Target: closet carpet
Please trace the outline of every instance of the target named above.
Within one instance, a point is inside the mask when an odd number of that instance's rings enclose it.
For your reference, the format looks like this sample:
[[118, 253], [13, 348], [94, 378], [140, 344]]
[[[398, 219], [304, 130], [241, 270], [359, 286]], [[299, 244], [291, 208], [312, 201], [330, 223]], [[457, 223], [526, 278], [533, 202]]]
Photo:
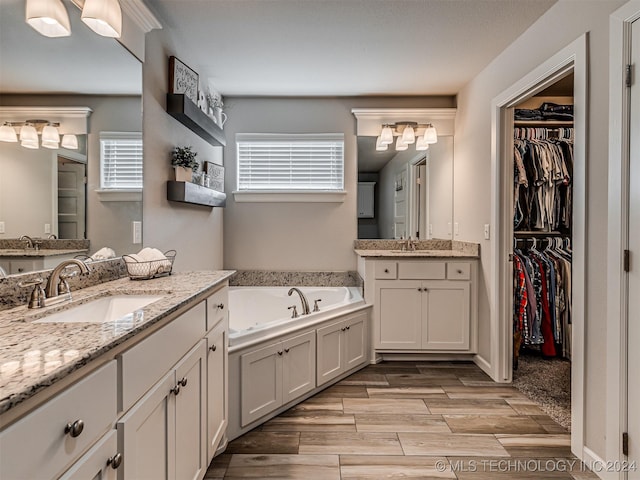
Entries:
[[204, 479], [268, 479], [333, 480], [414, 478], [419, 479], [498, 480], [505, 479], [557, 479], [576, 480], [597, 479], [570, 453], [570, 433], [541, 410], [537, 404], [511, 385], [495, 384], [475, 364], [466, 362], [386, 362], [368, 366], [229, 443], [226, 452], [213, 459]]
[[540, 405], [540, 408], [557, 422], [569, 431], [571, 427], [571, 362], [561, 358], [548, 359], [542, 358], [539, 354], [523, 352], [519, 357], [518, 366], [513, 375], [513, 386]]

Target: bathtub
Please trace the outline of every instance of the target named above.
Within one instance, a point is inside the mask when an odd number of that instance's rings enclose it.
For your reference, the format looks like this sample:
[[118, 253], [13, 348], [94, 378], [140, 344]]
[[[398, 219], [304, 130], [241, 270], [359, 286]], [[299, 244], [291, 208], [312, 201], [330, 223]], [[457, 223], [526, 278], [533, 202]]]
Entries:
[[[318, 304], [320, 311], [302, 315], [302, 307], [299, 295], [295, 292], [288, 296], [289, 287], [229, 287], [229, 345], [230, 351], [264, 340], [292, 332], [299, 328], [332, 319], [367, 307], [362, 296], [360, 289], [356, 287], [298, 287], [308, 300], [310, 310], [313, 310], [315, 300], [320, 300]], [[287, 308], [293, 305], [297, 306], [298, 318], [291, 318], [292, 311]]]

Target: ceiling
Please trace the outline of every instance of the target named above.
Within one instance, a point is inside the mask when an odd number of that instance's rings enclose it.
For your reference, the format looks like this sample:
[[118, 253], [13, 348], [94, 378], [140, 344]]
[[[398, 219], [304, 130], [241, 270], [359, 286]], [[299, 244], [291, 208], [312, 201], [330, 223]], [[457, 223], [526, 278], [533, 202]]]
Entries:
[[175, 51], [182, 60], [196, 70], [202, 79], [208, 79], [213, 87], [225, 95], [250, 96], [454, 95], [557, 1], [555, 0], [155, 0], [147, 3], [170, 33]]

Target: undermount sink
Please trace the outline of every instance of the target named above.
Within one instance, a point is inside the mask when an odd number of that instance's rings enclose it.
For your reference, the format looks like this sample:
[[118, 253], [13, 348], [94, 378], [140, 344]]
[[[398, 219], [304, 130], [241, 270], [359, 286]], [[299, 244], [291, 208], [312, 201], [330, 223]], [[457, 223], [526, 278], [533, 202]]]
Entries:
[[137, 311], [150, 304], [164, 297], [160, 295], [128, 295], [121, 294], [103, 297], [92, 301], [57, 312], [34, 321], [31, 323], [79, 323], [83, 322], [92, 323], [101, 323], [120, 320], [125, 320], [134, 317]]

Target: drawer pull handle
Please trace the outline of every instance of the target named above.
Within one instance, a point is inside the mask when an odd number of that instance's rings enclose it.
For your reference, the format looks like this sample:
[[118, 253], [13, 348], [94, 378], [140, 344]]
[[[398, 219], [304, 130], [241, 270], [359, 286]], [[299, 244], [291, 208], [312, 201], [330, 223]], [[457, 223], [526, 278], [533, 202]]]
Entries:
[[177, 396], [180, 392], [180, 387], [181, 386], [177, 385], [169, 391], [172, 393]]
[[222, 303], [221, 303], [217, 305], [217, 308], [221, 310], [225, 309], [224, 308], [224, 304]]
[[210, 348], [211, 351], [214, 352], [218, 349], [217, 348], [215, 344], [213, 344]]
[[122, 462], [122, 454], [120, 453], [116, 453], [115, 455], [107, 460], [107, 465], [112, 467], [110, 468], [114, 469], [118, 469]]
[[65, 434], [69, 434], [72, 438], [75, 438], [79, 436], [82, 432], [84, 428], [84, 424], [83, 420], [79, 419], [72, 423], [68, 423], [65, 427]]
[[384, 273], [389, 273], [389, 269], [387, 268], [385, 268]]
[[283, 355], [283, 351], [279, 351], [277, 352], [279, 356], [282, 356]]
[[186, 387], [187, 385], [187, 379], [188, 378], [184, 377], [182, 379], [178, 381], [178, 385], [183, 386], [181, 387]]

